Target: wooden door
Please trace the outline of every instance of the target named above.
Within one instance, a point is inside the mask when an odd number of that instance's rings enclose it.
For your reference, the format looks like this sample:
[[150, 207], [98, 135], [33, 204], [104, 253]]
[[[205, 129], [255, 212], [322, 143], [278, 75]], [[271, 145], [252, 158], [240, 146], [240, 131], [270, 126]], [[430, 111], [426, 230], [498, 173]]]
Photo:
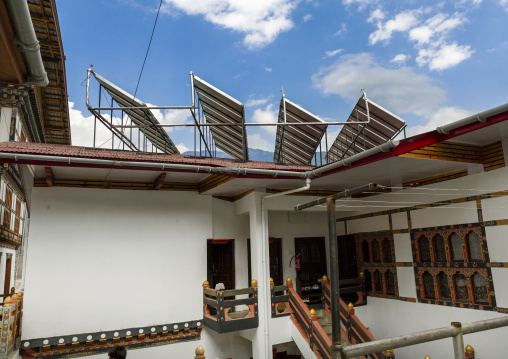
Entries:
[[282, 255], [282, 242], [281, 238], [276, 238], [270, 237], [269, 242], [269, 249], [270, 271], [270, 276], [274, 281], [274, 285], [279, 285], [286, 284], [283, 281]]
[[317, 280], [327, 273], [326, 260], [326, 253], [324, 237], [309, 237], [305, 238], [295, 238], [295, 251], [296, 255], [300, 255], [301, 270], [297, 274], [297, 278], [302, 284], [307, 283], [317, 283]]
[[234, 240], [230, 239], [231, 240], [208, 240], [207, 245], [207, 256], [208, 280], [212, 289], [219, 283], [223, 283], [226, 289], [235, 289], [235, 274], [234, 251]]
[[9, 294], [10, 292], [10, 285], [11, 273], [12, 257], [7, 257], [6, 264], [5, 274], [4, 289], [4, 294]]
[[356, 244], [354, 235], [346, 235], [337, 237], [338, 242], [339, 258], [339, 280], [359, 278], [358, 277]]

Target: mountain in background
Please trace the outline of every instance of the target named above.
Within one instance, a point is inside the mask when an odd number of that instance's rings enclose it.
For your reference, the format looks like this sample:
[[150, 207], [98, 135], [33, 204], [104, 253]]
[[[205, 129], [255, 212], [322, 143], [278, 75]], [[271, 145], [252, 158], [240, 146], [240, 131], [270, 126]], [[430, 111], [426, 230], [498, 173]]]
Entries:
[[[250, 160], [255, 161], [273, 162], [274, 154], [273, 152], [256, 149], [249, 148], [249, 156]], [[221, 151], [217, 151], [216, 156], [218, 158], [233, 158], [225, 153]], [[321, 153], [317, 151], [317, 165], [320, 166], [321, 157]], [[187, 155], [194, 156], [194, 151], [187, 151], [182, 154]], [[323, 165], [325, 161], [326, 152], [322, 152]], [[314, 165], [314, 159], [311, 164]]]
[[[274, 156], [273, 152], [256, 149], [249, 148], [249, 159], [253, 161], [258, 161], [273, 162], [273, 158]], [[216, 153], [216, 157], [219, 158], [232, 158], [231, 156], [221, 151], [217, 151]], [[182, 154], [185, 155], [189, 155], [193, 156], [194, 155], [194, 151], [187, 151]], [[201, 153], [204, 154], [204, 152]]]

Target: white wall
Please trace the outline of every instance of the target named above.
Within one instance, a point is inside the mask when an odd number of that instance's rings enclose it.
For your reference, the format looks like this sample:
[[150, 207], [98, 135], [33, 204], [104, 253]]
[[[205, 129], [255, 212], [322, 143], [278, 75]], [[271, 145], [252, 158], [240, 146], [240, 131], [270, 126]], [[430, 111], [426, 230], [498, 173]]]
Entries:
[[30, 246], [28, 250], [23, 335], [26, 339], [55, 335], [106, 330], [183, 321], [202, 318], [202, 283], [206, 277], [206, 239], [212, 238], [212, 198], [194, 193], [87, 189], [53, 187], [55, 188], [33, 188]]
[[10, 129], [12, 110], [12, 108], [6, 107], [0, 107], [0, 142], [4, 142], [9, 141]]
[[[493, 312], [459, 308], [453, 308], [430, 304], [414, 303], [379, 298], [369, 297], [367, 306], [370, 330], [376, 339], [382, 339], [448, 326], [453, 322], [460, 322], [464, 324], [476, 321], [500, 317], [506, 315]], [[464, 344], [473, 346], [476, 358], [505, 358], [502, 340], [508, 336], [508, 327], [489, 331], [465, 335]], [[453, 358], [452, 339], [445, 339], [424, 344], [393, 350], [397, 359], [409, 359], [424, 358], [427, 354], [432, 358]], [[363, 315], [358, 317], [363, 321]]]

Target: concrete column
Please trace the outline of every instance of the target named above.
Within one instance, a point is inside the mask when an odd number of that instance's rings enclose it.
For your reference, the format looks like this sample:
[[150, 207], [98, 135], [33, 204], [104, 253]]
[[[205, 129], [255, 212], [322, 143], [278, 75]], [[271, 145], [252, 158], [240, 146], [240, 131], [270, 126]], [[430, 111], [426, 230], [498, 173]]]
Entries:
[[252, 273], [252, 278], [258, 280], [258, 304], [259, 326], [255, 331], [252, 340], [252, 350], [254, 359], [272, 358], [272, 352], [269, 333], [269, 316], [271, 315], [270, 304], [269, 258], [268, 231], [268, 218], [266, 209], [262, 212], [262, 198], [266, 193], [254, 192], [251, 196], [251, 200], [249, 212], [250, 216], [251, 259]]

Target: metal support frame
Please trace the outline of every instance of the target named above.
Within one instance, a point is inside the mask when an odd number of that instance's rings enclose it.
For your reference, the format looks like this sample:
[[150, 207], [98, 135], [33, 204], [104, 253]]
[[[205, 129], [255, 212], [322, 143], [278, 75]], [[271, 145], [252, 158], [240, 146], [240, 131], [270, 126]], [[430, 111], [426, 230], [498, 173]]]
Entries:
[[[167, 127], [194, 127], [194, 154], [197, 155], [197, 145], [198, 139], [197, 132], [199, 132], [199, 138], [200, 156], [204, 146], [205, 156], [213, 157], [216, 152], [214, 145], [214, 132], [211, 127], [220, 126], [241, 126], [242, 138], [242, 160], [246, 163], [248, 156], [248, 149], [246, 129], [249, 126], [281, 126], [279, 139], [280, 143], [278, 157], [284, 163], [284, 139], [286, 126], [290, 126], [333, 125], [360, 125], [365, 126], [370, 120], [368, 101], [365, 92], [363, 96], [366, 102], [367, 121], [357, 121], [313, 122], [304, 123], [300, 122], [287, 122], [285, 93], [282, 94], [284, 121], [280, 123], [246, 123], [245, 118], [245, 109], [242, 107], [242, 122], [237, 124], [223, 123], [208, 123], [204, 115], [202, 117], [202, 107], [198, 96], [197, 100], [193, 79], [194, 74], [190, 71], [191, 101], [191, 106], [153, 106], [139, 107], [135, 106], [115, 107], [113, 100], [110, 107], [101, 107], [102, 84], [99, 88], [99, 102], [98, 107], [91, 106], [89, 101], [90, 91], [90, 75], [93, 71], [93, 65], [87, 70], [86, 93], [86, 104], [89, 110], [99, 113], [106, 110], [111, 112], [110, 126], [106, 126], [112, 133], [112, 146], [114, 150], [114, 136], [119, 137], [125, 144], [129, 144], [119, 134], [123, 134], [126, 128], [130, 128], [131, 138], [130, 142], [132, 146], [132, 128], [138, 129], [138, 143], [137, 148], [146, 152], [148, 147], [147, 138], [144, 132], [150, 128], [154, 128], [156, 132], [155, 139], [155, 148], [159, 145], [158, 132]], [[121, 110], [123, 114], [125, 110], [137, 110], [147, 111], [156, 109], [165, 110], [190, 110], [194, 123], [168, 124], [154, 123], [145, 119], [143, 125], [133, 125], [133, 121], [123, 121], [123, 117], [120, 125], [114, 125], [113, 120], [114, 110]], [[318, 160], [317, 152], [314, 155], [314, 164], [323, 166], [321, 136], [320, 143], [320, 155]], [[93, 146], [96, 148], [97, 117], [94, 117], [94, 139]], [[329, 151], [327, 137], [325, 139], [326, 163], [330, 162], [328, 155]], [[350, 146], [353, 145], [362, 132], [363, 128], [358, 133]], [[166, 148], [167, 140], [163, 146]], [[143, 138], [140, 137], [143, 131]], [[153, 149], [154, 144], [151, 143]]]

